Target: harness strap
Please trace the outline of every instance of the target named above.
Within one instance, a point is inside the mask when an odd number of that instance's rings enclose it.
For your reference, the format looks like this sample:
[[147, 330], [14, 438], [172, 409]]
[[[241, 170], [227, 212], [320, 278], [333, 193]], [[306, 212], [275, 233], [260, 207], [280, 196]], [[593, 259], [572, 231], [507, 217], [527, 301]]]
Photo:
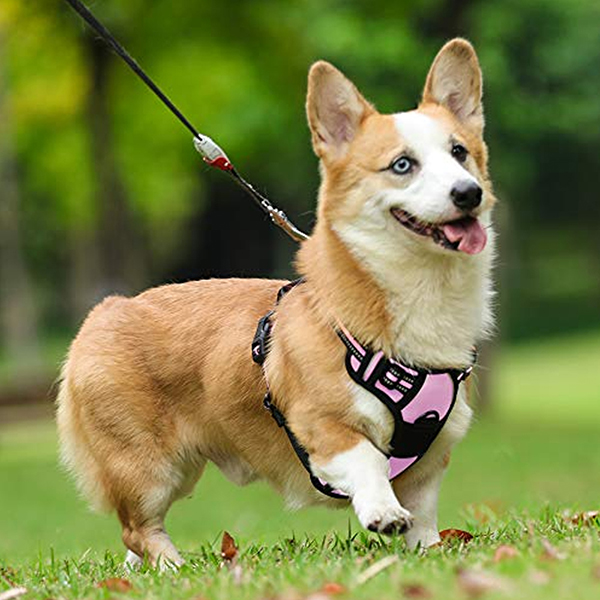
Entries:
[[[313, 475], [310, 465], [309, 454], [299, 441], [289, 426], [283, 413], [273, 404], [268, 378], [264, 365], [269, 348], [269, 344], [273, 326], [271, 319], [275, 310], [271, 310], [259, 320], [257, 328], [252, 344], [252, 355], [253, 361], [262, 367], [267, 390], [263, 400], [263, 405], [270, 413], [277, 425], [284, 430], [296, 455], [307, 472], [314, 487], [324, 494], [334, 498], [348, 498], [342, 493], [337, 491], [328, 484]], [[285, 295], [295, 287], [304, 282], [304, 278], [300, 278], [290, 282], [279, 289], [276, 301], [276, 307]]]
[[287, 435], [291, 445], [297, 456], [308, 473], [313, 486], [326, 495], [334, 498], [347, 499], [347, 495], [337, 491], [330, 485], [313, 475], [310, 465], [309, 454], [299, 441], [290, 428], [284, 416], [271, 401], [271, 393], [267, 392], [263, 400], [263, 405], [269, 412], [279, 427], [283, 428]]
[[[394, 430], [390, 443], [390, 452], [383, 452], [389, 460], [390, 479], [394, 479], [423, 457], [443, 427], [455, 403], [459, 384], [469, 376], [473, 368], [473, 364], [464, 369], [428, 369], [408, 366], [395, 359], [385, 357], [382, 351], [376, 352], [357, 341], [339, 322], [335, 331], [346, 347], [346, 369], [349, 376], [359, 385], [379, 399], [390, 411], [394, 419]], [[271, 319], [275, 310], [271, 310], [259, 321], [252, 345], [253, 361], [262, 366], [267, 390], [263, 403], [279, 427], [283, 428], [296, 455], [308, 473], [313, 486], [322, 493], [330, 497], [348, 499], [347, 495], [314, 475], [311, 469], [309, 454], [290, 428], [284, 415], [273, 403], [267, 375], [264, 365], [268, 351], [273, 326]], [[428, 388], [425, 397], [440, 393], [446, 395], [447, 401], [445, 405], [425, 400], [426, 404], [419, 404], [418, 395]], [[276, 306], [287, 293], [305, 280], [299, 279], [282, 286], [277, 295]], [[417, 403], [417, 413], [410, 414], [413, 401]], [[427, 402], [431, 405], [428, 411]], [[405, 410], [409, 413], [404, 417]]]

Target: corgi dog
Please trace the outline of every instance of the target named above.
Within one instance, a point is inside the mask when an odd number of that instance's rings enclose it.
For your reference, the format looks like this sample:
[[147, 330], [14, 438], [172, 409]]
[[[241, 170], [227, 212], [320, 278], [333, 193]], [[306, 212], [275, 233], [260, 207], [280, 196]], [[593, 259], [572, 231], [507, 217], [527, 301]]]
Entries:
[[[381, 115], [340, 71], [323, 60], [310, 67], [306, 111], [314, 150], [319, 159], [322, 177], [315, 230], [298, 250], [296, 267], [303, 281], [275, 299], [286, 282], [263, 279], [215, 279], [156, 287], [131, 298], [110, 296], [92, 310], [72, 344], [62, 374], [57, 403], [57, 418], [63, 460], [94, 507], [115, 510], [121, 523], [128, 564], [135, 565], [145, 557], [154, 565], [181, 565], [183, 560], [164, 528], [165, 515], [174, 501], [190, 494], [208, 462], [214, 463], [233, 483], [243, 485], [259, 479], [268, 481], [293, 508], [310, 504], [351, 505], [362, 525], [372, 531], [404, 535], [409, 549], [438, 543], [437, 497], [452, 447], [465, 435], [471, 416], [464, 380], [473, 361], [473, 348], [490, 332], [494, 239], [490, 216], [495, 199], [487, 169], [487, 149], [483, 139], [482, 76], [475, 50], [467, 40], [453, 39], [442, 48], [432, 64], [418, 109]], [[257, 322], [268, 312], [268, 336], [260, 362], [251, 360]], [[393, 456], [401, 463], [396, 476], [390, 476]], [[261, 402], [268, 390], [267, 411]]]

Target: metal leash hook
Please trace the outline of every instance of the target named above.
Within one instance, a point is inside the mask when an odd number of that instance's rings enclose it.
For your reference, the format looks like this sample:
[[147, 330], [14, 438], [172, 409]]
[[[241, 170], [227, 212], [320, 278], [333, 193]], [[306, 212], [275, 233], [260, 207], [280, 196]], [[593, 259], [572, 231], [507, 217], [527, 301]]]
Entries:
[[305, 241], [309, 236], [300, 230], [291, 222], [283, 211], [273, 206], [268, 199], [259, 192], [247, 181], [241, 176], [220, 146], [208, 136], [198, 134], [193, 138], [194, 146], [206, 163], [227, 173], [247, 192], [251, 195], [261, 210], [267, 214], [275, 225], [279, 227], [290, 237], [297, 242]]
[[204, 161], [209, 165], [223, 171], [233, 178], [245, 191], [251, 195], [257, 205], [270, 217], [272, 222], [283, 230], [294, 240], [298, 242], [308, 239], [309, 236], [297, 228], [287, 217], [284, 212], [272, 205], [267, 198], [259, 192], [241, 176], [220, 146], [209, 137], [199, 133], [191, 123], [143, 70], [133, 58], [105, 27], [100, 23], [86, 6], [79, 0], [66, 0], [71, 6], [92, 29], [98, 33], [105, 43], [115, 51], [133, 71], [192, 134], [195, 148], [202, 156]]

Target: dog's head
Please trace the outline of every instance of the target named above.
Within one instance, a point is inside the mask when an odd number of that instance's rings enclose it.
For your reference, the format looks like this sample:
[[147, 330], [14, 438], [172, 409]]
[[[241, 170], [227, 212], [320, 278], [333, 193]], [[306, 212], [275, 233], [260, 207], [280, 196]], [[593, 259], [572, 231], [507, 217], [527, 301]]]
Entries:
[[320, 61], [312, 66], [309, 75], [307, 111], [314, 149], [320, 159], [323, 178], [318, 219], [323, 220], [361, 253], [369, 253], [375, 244], [384, 252], [393, 252], [400, 247], [409, 247], [416, 251], [452, 254], [456, 256], [475, 255], [485, 249], [487, 238], [486, 229], [494, 199], [487, 173], [487, 150], [483, 140], [482, 79], [477, 57], [471, 43], [455, 38], [442, 48], [435, 59], [426, 80], [421, 105], [415, 110], [389, 115], [379, 114], [344, 75], [329, 63]]

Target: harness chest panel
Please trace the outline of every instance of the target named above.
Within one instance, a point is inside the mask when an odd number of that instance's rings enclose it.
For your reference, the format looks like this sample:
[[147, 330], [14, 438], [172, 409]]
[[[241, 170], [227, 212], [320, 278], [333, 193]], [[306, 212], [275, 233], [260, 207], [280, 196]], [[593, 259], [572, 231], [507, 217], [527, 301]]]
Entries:
[[[440, 370], [409, 367], [395, 359], [386, 357], [382, 351], [374, 352], [357, 341], [343, 326], [339, 326], [337, 334], [346, 347], [345, 367], [350, 378], [384, 404], [393, 416], [394, 428], [386, 454], [389, 465], [389, 479], [393, 480], [412, 466], [423, 457], [444, 426], [455, 404], [460, 382], [468, 377], [472, 369], [472, 365], [463, 370], [455, 369]], [[312, 475], [308, 454], [289, 427], [284, 416], [272, 402], [269, 390], [264, 400], [264, 405], [271, 413], [278, 425], [284, 428], [296, 453], [309, 474], [313, 485], [324, 494], [336, 498], [348, 498], [343, 491], [333, 489], [328, 483]], [[255, 362], [262, 366], [266, 357], [271, 330], [272, 310], [260, 320], [252, 345], [252, 357]], [[279, 291], [277, 302], [290, 290], [303, 280], [297, 280], [286, 285]]]
[[427, 370], [420, 368], [409, 367], [392, 358], [387, 358], [382, 351], [373, 352], [358, 342], [345, 328], [341, 327], [338, 334], [347, 349], [345, 364], [347, 373], [353, 381], [384, 403], [394, 418], [394, 429], [389, 445], [388, 455], [390, 481], [397, 477], [422, 458], [440, 432], [448, 418], [455, 403], [460, 383], [469, 375], [472, 366], [465, 370]]

